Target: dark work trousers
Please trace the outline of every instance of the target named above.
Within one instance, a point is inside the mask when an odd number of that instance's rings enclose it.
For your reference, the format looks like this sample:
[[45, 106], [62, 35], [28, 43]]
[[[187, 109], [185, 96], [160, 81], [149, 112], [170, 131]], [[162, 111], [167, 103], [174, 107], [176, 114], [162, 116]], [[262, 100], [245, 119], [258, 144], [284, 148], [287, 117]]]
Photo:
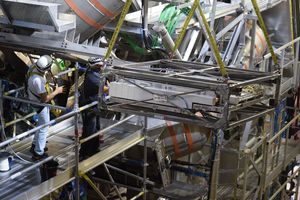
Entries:
[[[95, 133], [100, 130], [99, 116], [92, 110], [87, 110], [82, 112], [83, 126], [82, 138], [85, 138]], [[87, 157], [91, 156], [99, 151], [98, 149], [99, 147], [99, 137], [96, 137], [86, 142], [81, 145], [80, 153], [80, 157]]]

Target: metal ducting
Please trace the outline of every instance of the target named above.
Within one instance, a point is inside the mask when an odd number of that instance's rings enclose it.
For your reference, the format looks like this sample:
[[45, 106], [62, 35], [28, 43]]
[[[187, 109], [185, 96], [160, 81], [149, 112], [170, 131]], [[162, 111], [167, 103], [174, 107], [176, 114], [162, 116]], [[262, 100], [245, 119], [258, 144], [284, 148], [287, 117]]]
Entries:
[[84, 0], [65, 0], [64, 2], [70, 7], [77, 16], [76, 21], [76, 35], [80, 34], [80, 43], [87, 39], [101, 29], [108, 23], [121, 13], [124, 2], [121, 0]]

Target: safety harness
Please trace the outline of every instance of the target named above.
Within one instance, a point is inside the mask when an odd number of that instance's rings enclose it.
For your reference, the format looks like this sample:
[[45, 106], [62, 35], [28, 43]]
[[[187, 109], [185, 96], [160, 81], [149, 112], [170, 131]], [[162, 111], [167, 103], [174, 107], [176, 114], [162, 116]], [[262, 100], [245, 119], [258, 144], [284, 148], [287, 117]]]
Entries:
[[[37, 68], [34, 64], [28, 71], [26, 75], [25, 88], [25, 92], [29, 91], [30, 93], [38, 99], [40, 100], [40, 96], [34, 93], [28, 86], [28, 82], [29, 78], [35, 75], [42, 77], [46, 80], [45, 88], [48, 95], [49, 94], [51, 93], [51, 90], [49, 86], [49, 83], [45, 77], [41, 74], [37, 72], [33, 71], [33, 70]], [[61, 111], [60, 109], [51, 109], [51, 111], [56, 117], [60, 115]], [[38, 109], [37, 112], [38, 113], [40, 113], [44, 107], [38, 106], [32, 106], [33, 108]], [[52, 105], [55, 105], [55, 101], [53, 99], [50, 101]], [[51, 75], [53, 78], [52, 72]]]

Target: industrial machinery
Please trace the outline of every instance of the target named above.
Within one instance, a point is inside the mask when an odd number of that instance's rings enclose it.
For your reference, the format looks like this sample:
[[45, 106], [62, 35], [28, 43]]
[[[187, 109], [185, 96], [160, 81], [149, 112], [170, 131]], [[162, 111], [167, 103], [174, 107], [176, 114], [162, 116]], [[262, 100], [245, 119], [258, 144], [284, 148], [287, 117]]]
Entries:
[[[208, 0], [182, 1], [112, 0], [1, 0], [0, 5], [0, 83], [1, 155], [0, 164], [5, 161], [5, 170], [0, 171], [0, 199], [99, 199], [272, 199], [298, 199], [299, 173], [297, 156], [299, 152], [299, 66], [300, 19], [299, 2], [292, 0], [236, 0], [226, 1]], [[28, 67], [44, 54], [50, 54], [55, 61], [47, 81], [54, 86], [58, 83], [68, 86], [68, 92], [50, 104], [42, 104], [28, 100], [22, 87]], [[104, 58], [104, 69], [100, 76], [99, 100], [79, 107], [80, 86], [84, 80], [84, 70], [88, 58], [93, 56]], [[49, 157], [36, 162], [31, 161], [29, 150], [33, 133], [44, 126], [50, 126], [48, 137]], [[80, 138], [82, 125], [80, 113], [96, 105], [100, 111], [100, 130], [87, 138]], [[101, 135], [105, 135], [98, 153], [88, 158], [79, 159], [80, 145]], [[57, 111], [53, 113], [48, 124], [37, 126], [34, 119], [35, 113], [30, 105], [43, 105]], [[110, 81], [108, 95], [101, 89], [106, 79]]]

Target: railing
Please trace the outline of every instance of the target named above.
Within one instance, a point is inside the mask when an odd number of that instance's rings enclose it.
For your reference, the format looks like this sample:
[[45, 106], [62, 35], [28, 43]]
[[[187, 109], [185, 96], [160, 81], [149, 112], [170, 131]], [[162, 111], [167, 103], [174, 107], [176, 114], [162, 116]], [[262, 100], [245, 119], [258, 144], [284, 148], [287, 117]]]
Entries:
[[[274, 51], [280, 58], [279, 66], [277, 66], [280, 71], [281, 71], [281, 75], [283, 76], [283, 70], [292, 67], [293, 71], [291, 86], [296, 89], [299, 85], [299, 83], [300, 71], [298, 66], [299, 64], [299, 47], [300, 37], [299, 37], [294, 40], [282, 46]], [[270, 71], [275, 70], [277, 69], [272, 69], [272, 64], [271, 55], [270, 53], [266, 55], [265, 55], [263, 59], [262, 66], [262, 70], [265, 71]], [[281, 91], [284, 92], [286, 91]]]
[[[288, 182], [287, 181], [283, 184], [268, 197], [268, 188], [273, 181], [278, 178], [280, 174], [287, 166], [298, 153], [299, 149], [297, 146], [291, 146], [292, 140], [289, 140], [289, 128], [300, 118], [300, 114], [299, 114], [289, 122], [277, 133], [272, 137], [270, 132], [268, 133], [264, 132], [260, 137], [260, 140], [251, 147], [244, 150], [242, 154], [240, 159], [243, 163], [243, 172], [238, 176], [238, 180], [242, 180], [242, 199], [247, 199], [251, 193], [256, 189], [254, 188], [250, 189], [249, 182], [249, 177], [255, 172], [258, 178], [255, 180], [259, 181], [259, 193], [255, 194], [257, 199], [261, 199], [264, 194], [264, 199], [274, 199], [279, 193], [283, 191], [284, 187]], [[290, 180], [296, 176], [300, 172], [298, 170], [294, 173], [287, 179]], [[262, 153], [260, 156], [256, 157], [259, 149]], [[296, 148], [288, 151], [289, 146]]]

